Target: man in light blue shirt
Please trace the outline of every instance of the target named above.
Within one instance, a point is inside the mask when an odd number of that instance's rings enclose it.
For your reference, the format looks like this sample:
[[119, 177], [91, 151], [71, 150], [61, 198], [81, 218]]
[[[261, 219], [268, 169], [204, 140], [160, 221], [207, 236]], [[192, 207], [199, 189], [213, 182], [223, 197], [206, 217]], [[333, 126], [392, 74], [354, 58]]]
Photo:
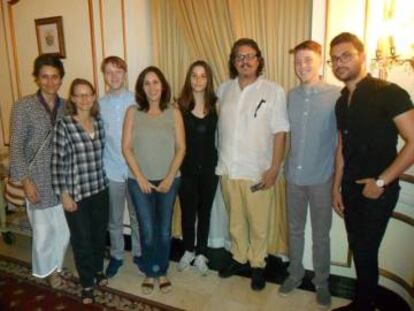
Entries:
[[312, 281], [316, 289], [316, 296], [318, 304], [327, 308], [331, 302], [331, 297], [328, 286], [328, 280], [330, 272], [330, 239], [329, 234], [332, 221], [332, 199], [331, 195], [337, 132], [335, 114], [335, 103], [340, 94], [340, 88], [326, 83], [320, 80], [319, 73], [322, 62], [320, 45], [313, 41], [309, 40], [301, 43], [294, 48], [295, 71], [301, 85], [288, 92], [288, 114], [291, 127], [290, 148], [286, 164], [287, 194], [287, 206], [289, 226], [289, 255], [290, 263], [288, 268], [289, 276], [280, 287], [279, 292], [283, 297], [300, 285], [305, 274], [305, 270], [302, 263], [304, 248], [304, 234], [308, 205], [310, 210], [312, 228], [313, 250], [313, 263], [315, 275]]
[[105, 169], [109, 182], [110, 206], [109, 222], [108, 227], [111, 245], [110, 252], [111, 258], [106, 273], [109, 278], [114, 277], [123, 263], [124, 243], [123, 231], [124, 227], [123, 221], [126, 199], [130, 218], [131, 236], [131, 246], [134, 263], [139, 267], [141, 252], [139, 238], [137, 218], [128, 193], [126, 181], [128, 173], [128, 167], [123, 157], [121, 146], [123, 122], [127, 108], [135, 103], [134, 95], [124, 87], [127, 68], [125, 61], [116, 56], [109, 56], [103, 60], [101, 68], [105, 82], [109, 89], [106, 95], [99, 99], [100, 111], [104, 124], [106, 139], [104, 153], [104, 161]]

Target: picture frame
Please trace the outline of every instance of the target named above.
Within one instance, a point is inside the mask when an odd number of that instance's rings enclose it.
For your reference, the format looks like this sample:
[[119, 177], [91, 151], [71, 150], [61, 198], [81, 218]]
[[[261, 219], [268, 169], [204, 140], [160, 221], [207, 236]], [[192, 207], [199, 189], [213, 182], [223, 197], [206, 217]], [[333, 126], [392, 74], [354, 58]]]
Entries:
[[63, 20], [62, 16], [56, 16], [52, 17], [35, 19], [35, 24], [36, 32], [39, 54], [46, 54], [56, 56], [60, 58], [66, 58], [66, 53], [65, 48], [63, 28]]

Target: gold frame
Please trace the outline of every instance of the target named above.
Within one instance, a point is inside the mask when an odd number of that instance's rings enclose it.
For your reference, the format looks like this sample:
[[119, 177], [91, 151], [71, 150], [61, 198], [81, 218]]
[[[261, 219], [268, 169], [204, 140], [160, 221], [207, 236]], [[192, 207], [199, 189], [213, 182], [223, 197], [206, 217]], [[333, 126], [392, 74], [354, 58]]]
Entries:
[[[52, 17], [35, 19], [35, 24], [36, 32], [39, 54], [46, 54], [56, 56], [60, 58], [66, 58], [66, 54], [65, 47], [63, 29], [63, 20], [62, 16], [56, 16]], [[48, 26], [49, 29], [52, 29], [52, 32], [45, 33], [47, 32], [44, 26]], [[46, 45], [49, 48], [45, 49]]]

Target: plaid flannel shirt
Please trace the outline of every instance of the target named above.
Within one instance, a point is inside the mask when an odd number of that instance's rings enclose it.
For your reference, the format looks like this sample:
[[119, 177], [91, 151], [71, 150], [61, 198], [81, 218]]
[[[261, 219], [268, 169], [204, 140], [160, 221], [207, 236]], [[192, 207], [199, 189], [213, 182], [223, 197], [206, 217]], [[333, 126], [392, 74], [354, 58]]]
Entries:
[[103, 159], [103, 152], [105, 136], [102, 119], [98, 116], [95, 120], [94, 124], [95, 130], [95, 135], [92, 139], [82, 126], [70, 116], [66, 116], [56, 124], [54, 132], [52, 160], [52, 183], [55, 193], [59, 195], [64, 192], [68, 192], [71, 197], [77, 202], [100, 192], [106, 188], [108, 183], [104, 170]]

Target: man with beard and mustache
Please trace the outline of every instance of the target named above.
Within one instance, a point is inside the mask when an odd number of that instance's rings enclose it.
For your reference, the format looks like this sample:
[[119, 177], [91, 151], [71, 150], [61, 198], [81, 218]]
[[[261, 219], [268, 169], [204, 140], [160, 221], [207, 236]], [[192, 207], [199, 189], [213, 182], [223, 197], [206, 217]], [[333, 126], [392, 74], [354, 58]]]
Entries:
[[222, 84], [218, 89], [219, 107], [219, 116], [218, 127], [219, 137], [218, 153], [219, 157], [216, 172], [220, 179], [224, 199], [229, 215], [229, 227], [232, 244], [231, 252], [233, 257], [231, 263], [218, 273], [221, 277], [226, 278], [249, 269], [249, 262], [252, 268], [251, 289], [256, 290], [261, 290], [265, 287], [264, 270], [267, 253], [267, 236], [271, 204], [274, 192], [272, 188], [277, 178], [284, 154], [285, 136], [289, 129], [284, 90], [278, 85], [260, 77], [264, 64], [264, 60], [257, 44], [253, 39], [243, 38], [235, 42], [232, 48], [229, 60], [230, 75], [232, 79]]
[[[334, 75], [346, 84], [336, 105], [336, 114], [339, 137], [335, 163], [335, 172], [333, 190], [333, 204], [336, 212], [344, 217], [349, 245], [354, 257], [357, 279], [356, 294], [354, 300], [348, 305], [334, 310], [375, 310], [375, 299], [378, 281], [378, 255], [380, 244], [390, 218], [398, 200], [399, 190], [398, 177], [414, 163], [414, 109], [408, 93], [395, 84], [374, 78], [366, 73], [364, 47], [362, 43], [353, 33], [341, 33], [330, 42], [331, 63]], [[396, 147], [399, 134], [405, 143], [398, 153]]]

